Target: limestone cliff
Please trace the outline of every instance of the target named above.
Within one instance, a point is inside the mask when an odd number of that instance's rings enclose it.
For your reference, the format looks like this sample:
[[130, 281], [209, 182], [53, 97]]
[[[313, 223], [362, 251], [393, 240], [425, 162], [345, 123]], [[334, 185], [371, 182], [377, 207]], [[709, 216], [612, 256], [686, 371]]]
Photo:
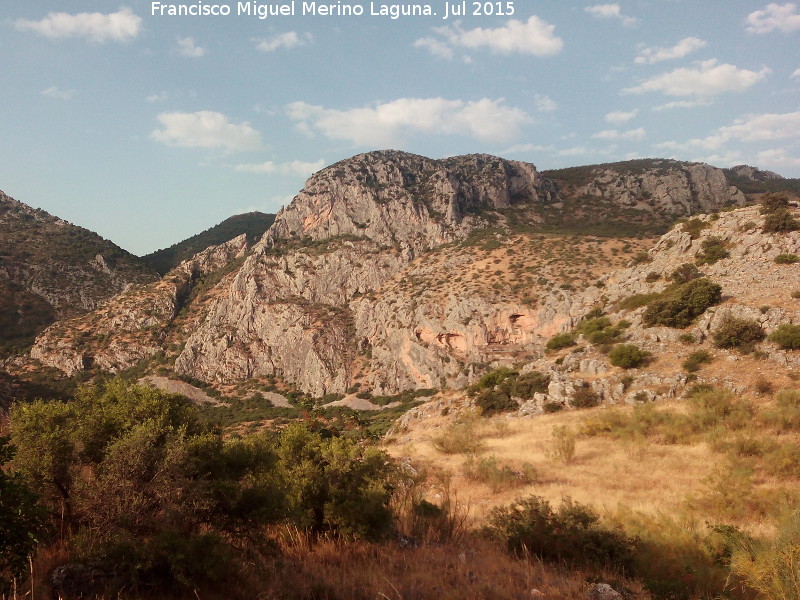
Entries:
[[[330, 166], [311, 177], [295, 200], [278, 214], [274, 224], [246, 256], [243, 246], [220, 247], [223, 256], [201, 286], [189, 267], [171, 272], [160, 282], [115, 299], [104, 312], [53, 327], [37, 341], [32, 356], [71, 373], [88, 367], [114, 371], [161, 352], [165, 359], [149, 368], [174, 368], [175, 373], [219, 386], [233, 386], [246, 379], [276, 376], [315, 396], [344, 391], [357, 383], [378, 393], [446, 386], [462, 387], [491, 365], [542, 361], [544, 344], [553, 334], [570, 329], [593, 307], [664, 285], [665, 274], [679, 261], [687, 262], [708, 233], [687, 241], [674, 229], [651, 253], [653, 263], [619, 270], [649, 243], [645, 240], [573, 236], [576, 218], [598, 223], [604, 213], [621, 223], [668, 222], [673, 218], [745, 203], [744, 193], [729, 185], [723, 172], [707, 165], [650, 160], [541, 175], [532, 165], [479, 154], [438, 160], [387, 150], [360, 155]], [[743, 235], [729, 219], [759, 220], [754, 214], [724, 212], [715, 225], [730, 238]], [[553, 398], [570, 394], [573, 375], [553, 369]], [[603, 371], [603, 358], [591, 355], [585, 365], [576, 357], [562, 361], [568, 368]], [[639, 328], [634, 314], [633, 328], [647, 340], [659, 334]], [[610, 397], [620, 394], [618, 382], [602, 392]], [[679, 385], [666, 377], [661, 386]]]

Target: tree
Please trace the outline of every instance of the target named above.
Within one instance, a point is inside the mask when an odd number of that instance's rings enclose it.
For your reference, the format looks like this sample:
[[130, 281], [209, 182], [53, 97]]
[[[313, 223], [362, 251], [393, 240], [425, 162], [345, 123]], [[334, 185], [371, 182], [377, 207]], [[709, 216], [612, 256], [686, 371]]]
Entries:
[[20, 474], [15, 473], [9, 474], [5, 471], [7, 463], [13, 458], [14, 448], [10, 445], [8, 437], [0, 436], [0, 541], [0, 592], [13, 579], [25, 570], [28, 558], [45, 536], [47, 531], [46, 513], [35, 495], [28, 487]]

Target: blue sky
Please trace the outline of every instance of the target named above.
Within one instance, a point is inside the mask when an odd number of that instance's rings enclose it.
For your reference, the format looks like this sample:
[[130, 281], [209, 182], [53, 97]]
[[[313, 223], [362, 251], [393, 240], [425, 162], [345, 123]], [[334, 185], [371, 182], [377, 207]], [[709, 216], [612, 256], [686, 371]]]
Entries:
[[[727, 166], [746, 163], [800, 178], [800, 2], [721, 0], [635, 0], [601, 3], [550, 0], [477, 3], [496, 14], [471, 14], [476, 3], [466, 2], [468, 15], [444, 19], [446, 1], [429, 0], [431, 16], [371, 16], [384, 2], [334, 1], [335, 9], [364, 7], [363, 16], [302, 14], [303, 1], [295, 2], [295, 16], [237, 15], [238, 2], [218, 2], [230, 8], [230, 16], [172, 16], [153, 13], [153, 2], [136, 0], [2, 1], [0, 187], [7, 194], [97, 232], [138, 255], [169, 245], [247, 209], [274, 212], [290, 201], [313, 171], [350, 155], [390, 147], [436, 158], [479, 151], [531, 162], [543, 169], [647, 157], [669, 157]], [[194, 0], [183, 5], [211, 8], [215, 2]], [[257, 8], [283, 3], [256, 1]], [[417, 2], [385, 2], [410, 7]]]

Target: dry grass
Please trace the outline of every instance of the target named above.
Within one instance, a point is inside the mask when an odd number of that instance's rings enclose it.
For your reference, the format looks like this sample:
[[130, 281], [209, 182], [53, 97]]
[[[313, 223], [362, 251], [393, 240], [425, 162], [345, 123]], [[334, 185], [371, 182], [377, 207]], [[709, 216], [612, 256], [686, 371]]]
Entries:
[[[591, 505], [602, 512], [613, 511], [622, 506], [654, 515], [665, 512], [673, 514], [678, 513], [689, 495], [703, 491], [702, 481], [710, 474], [717, 460], [706, 444], [672, 446], [656, 445], [643, 441], [623, 442], [601, 437], [577, 437], [575, 461], [567, 465], [552, 457], [552, 433], [555, 428], [565, 426], [578, 432], [587, 416], [607, 408], [599, 408], [586, 411], [567, 411], [555, 414], [518, 419], [499, 417], [482, 421], [477, 427], [485, 448], [482, 455], [495, 457], [504, 463], [513, 465], [532, 464], [537, 473], [537, 481], [525, 487], [493, 493], [489, 487], [464, 477], [462, 467], [466, 457], [462, 455], [444, 455], [436, 450], [431, 440], [445, 431], [447, 420], [442, 416], [403, 435], [403, 443], [393, 442], [386, 447], [389, 453], [397, 457], [409, 457], [413, 461], [453, 472], [452, 485], [459, 497], [473, 508], [472, 519], [481, 523], [491, 508], [507, 504], [518, 497], [533, 494], [540, 495], [557, 505], [563, 497], [570, 497], [581, 503]], [[498, 435], [495, 430], [501, 423], [503, 431]]]

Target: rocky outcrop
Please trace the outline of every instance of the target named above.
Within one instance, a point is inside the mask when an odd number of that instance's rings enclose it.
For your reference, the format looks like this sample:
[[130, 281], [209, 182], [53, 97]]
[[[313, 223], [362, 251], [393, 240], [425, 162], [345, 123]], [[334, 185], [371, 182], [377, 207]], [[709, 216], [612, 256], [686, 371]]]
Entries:
[[[750, 311], [767, 291], [791, 287], [796, 267], [775, 265], [776, 254], [798, 252], [796, 234], [770, 236], [760, 233], [761, 216], [756, 209], [740, 209], [702, 218], [708, 227], [687, 231], [679, 225], [657, 242], [646, 261], [618, 271], [606, 266], [617, 254], [595, 248], [587, 254], [565, 252], [558, 260], [536, 240], [536, 227], [569, 202], [594, 197], [641, 214], [680, 215], [742, 203], [742, 192], [729, 186], [722, 171], [702, 164], [650, 160], [646, 169], [594, 168], [580, 186], [559, 188], [530, 165], [480, 154], [437, 161], [399, 152], [373, 152], [337, 163], [312, 176], [292, 204], [277, 215], [274, 225], [247, 254], [236, 244], [222, 246], [180, 266], [158, 283], [121, 296], [93, 317], [52, 328], [38, 340], [32, 356], [71, 373], [91, 365], [113, 372], [173, 347], [175, 373], [217, 385], [235, 384], [247, 379], [276, 376], [315, 396], [344, 392], [355, 383], [380, 395], [409, 389], [463, 387], [489, 366], [520, 364], [553, 372], [551, 389], [527, 408], [537, 412], [547, 401], [568, 404], [576, 389], [588, 386], [606, 402], [627, 402], [656, 388], [658, 398], [678, 395], [686, 381], [674, 373], [641, 373], [632, 387], [602, 354], [590, 348], [555, 359], [544, 355], [544, 344], [556, 333], [569, 330], [591, 309], [601, 305], [611, 312], [616, 302], [630, 295], [662, 290], [676, 267], [694, 260], [709, 237], [720, 237], [729, 247], [730, 257], [702, 269]], [[667, 328], [642, 328], [640, 309], [619, 314], [632, 323], [626, 334], [655, 355], [677, 345], [681, 332]], [[776, 303], [774, 317], [767, 311], [764, 326], [797, 317]], [[704, 340], [714, 321], [697, 321], [697, 335]], [[737, 310], [729, 300], [718, 309]], [[581, 284], [571, 284], [581, 269]]]

